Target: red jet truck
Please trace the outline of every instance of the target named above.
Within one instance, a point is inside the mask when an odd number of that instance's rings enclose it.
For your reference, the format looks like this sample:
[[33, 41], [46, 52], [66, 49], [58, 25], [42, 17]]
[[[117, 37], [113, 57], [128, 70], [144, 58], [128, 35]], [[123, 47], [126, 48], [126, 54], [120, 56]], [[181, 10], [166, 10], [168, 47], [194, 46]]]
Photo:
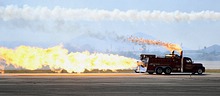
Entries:
[[163, 57], [157, 57], [156, 55], [146, 54], [141, 54], [140, 57], [140, 61], [137, 62], [137, 68], [135, 70], [136, 73], [143, 72], [143, 69], [150, 74], [157, 73], [155, 74], [160, 74], [164, 73], [167, 74], [171, 74], [171, 72], [189, 72], [193, 74], [197, 73], [197, 74], [201, 75], [204, 71], [205, 73], [205, 67], [200, 63], [194, 63], [191, 58], [187, 57], [183, 57], [183, 52], [181, 51], [180, 55], [174, 54], [174, 50], [171, 54], [166, 55]]

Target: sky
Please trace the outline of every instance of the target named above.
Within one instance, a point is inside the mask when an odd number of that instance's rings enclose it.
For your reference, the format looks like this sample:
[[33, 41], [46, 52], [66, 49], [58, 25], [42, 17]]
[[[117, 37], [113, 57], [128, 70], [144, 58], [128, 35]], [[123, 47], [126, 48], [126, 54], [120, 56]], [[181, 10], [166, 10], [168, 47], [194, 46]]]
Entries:
[[[26, 42], [25, 44], [33, 46], [40, 46], [42, 45], [51, 46], [64, 43], [70, 43], [74, 46], [73, 40], [77, 40], [82, 35], [88, 34], [88, 35], [99, 39], [111, 37], [124, 37], [133, 35], [138, 33], [142, 33], [161, 41], [179, 44], [185, 48], [194, 50], [199, 49], [216, 44], [220, 44], [220, 5], [220, 0], [0, 0], [0, 46], [10, 47], [10, 42]], [[90, 42], [88, 41], [79, 41], [82, 42]]]

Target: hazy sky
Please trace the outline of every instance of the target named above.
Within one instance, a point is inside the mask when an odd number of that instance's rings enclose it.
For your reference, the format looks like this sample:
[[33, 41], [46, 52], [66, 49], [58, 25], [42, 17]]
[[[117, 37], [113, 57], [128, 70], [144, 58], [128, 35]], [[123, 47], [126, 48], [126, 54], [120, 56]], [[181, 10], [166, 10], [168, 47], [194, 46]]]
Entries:
[[220, 1], [218, 0], [0, 0], [0, 41], [3, 42], [35, 42], [42, 43], [40, 42], [57, 44], [69, 42], [76, 37], [82, 34], [100, 34], [100, 37], [105, 36], [105, 33], [112, 32], [118, 36], [126, 36], [141, 32], [162, 41], [180, 44], [185, 47], [191, 49], [197, 49], [202, 48], [205, 46], [210, 46], [214, 44], [220, 44]]

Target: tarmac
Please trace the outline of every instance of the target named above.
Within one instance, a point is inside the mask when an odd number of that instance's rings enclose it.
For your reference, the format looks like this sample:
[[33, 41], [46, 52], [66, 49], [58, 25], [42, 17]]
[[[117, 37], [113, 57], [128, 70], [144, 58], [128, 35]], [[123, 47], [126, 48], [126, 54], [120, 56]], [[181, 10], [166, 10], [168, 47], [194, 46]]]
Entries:
[[193, 96], [220, 96], [220, 73], [206, 73], [203, 75], [179, 74], [163, 75], [150, 75], [146, 73], [90, 73], [74, 74], [62, 73], [58, 74], [52, 73], [15, 73], [11, 74], [7, 73], [5, 74], [0, 74], [0, 96], [60, 96], [66, 95], [75, 96], [175, 96], [186, 96], [184, 95]]

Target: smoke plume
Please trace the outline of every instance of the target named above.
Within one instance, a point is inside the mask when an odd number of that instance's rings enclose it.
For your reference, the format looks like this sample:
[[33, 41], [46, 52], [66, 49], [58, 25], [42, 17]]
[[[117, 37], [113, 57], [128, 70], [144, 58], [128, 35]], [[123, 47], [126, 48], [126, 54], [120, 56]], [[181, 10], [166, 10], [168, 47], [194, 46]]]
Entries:
[[50, 9], [46, 7], [31, 7], [27, 5], [25, 5], [22, 7], [18, 7], [14, 5], [10, 5], [5, 7], [0, 7], [0, 19], [4, 20], [5, 21], [18, 19], [31, 20], [67, 20], [76, 21], [80, 20], [93, 21], [98, 21], [107, 20], [112, 21], [110, 20], [121, 21], [132, 21], [130, 22], [137, 21], [145, 21], [158, 20], [168, 22], [190, 21], [201, 20], [211, 20], [215, 21], [216, 20], [220, 20], [220, 12], [209, 11], [193, 12], [183, 12], [177, 11], [171, 12], [159, 11], [133, 10], [121, 11], [117, 9], [115, 9], [111, 11], [107, 10], [91, 9], [84, 8], [86, 9], [75, 9], [67, 8], [57, 7]]
[[132, 36], [128, 38], [128, 40], [134, 43], [142, 44], [155, 45], [162, 46], [169, 50], [170, 51], [176, 51], [181, 52], [182, 51], [181, 47], [177, 44], [168, 43], [160, 41], [153, 40], [143, 39], [145, 38], [132, 37]]

